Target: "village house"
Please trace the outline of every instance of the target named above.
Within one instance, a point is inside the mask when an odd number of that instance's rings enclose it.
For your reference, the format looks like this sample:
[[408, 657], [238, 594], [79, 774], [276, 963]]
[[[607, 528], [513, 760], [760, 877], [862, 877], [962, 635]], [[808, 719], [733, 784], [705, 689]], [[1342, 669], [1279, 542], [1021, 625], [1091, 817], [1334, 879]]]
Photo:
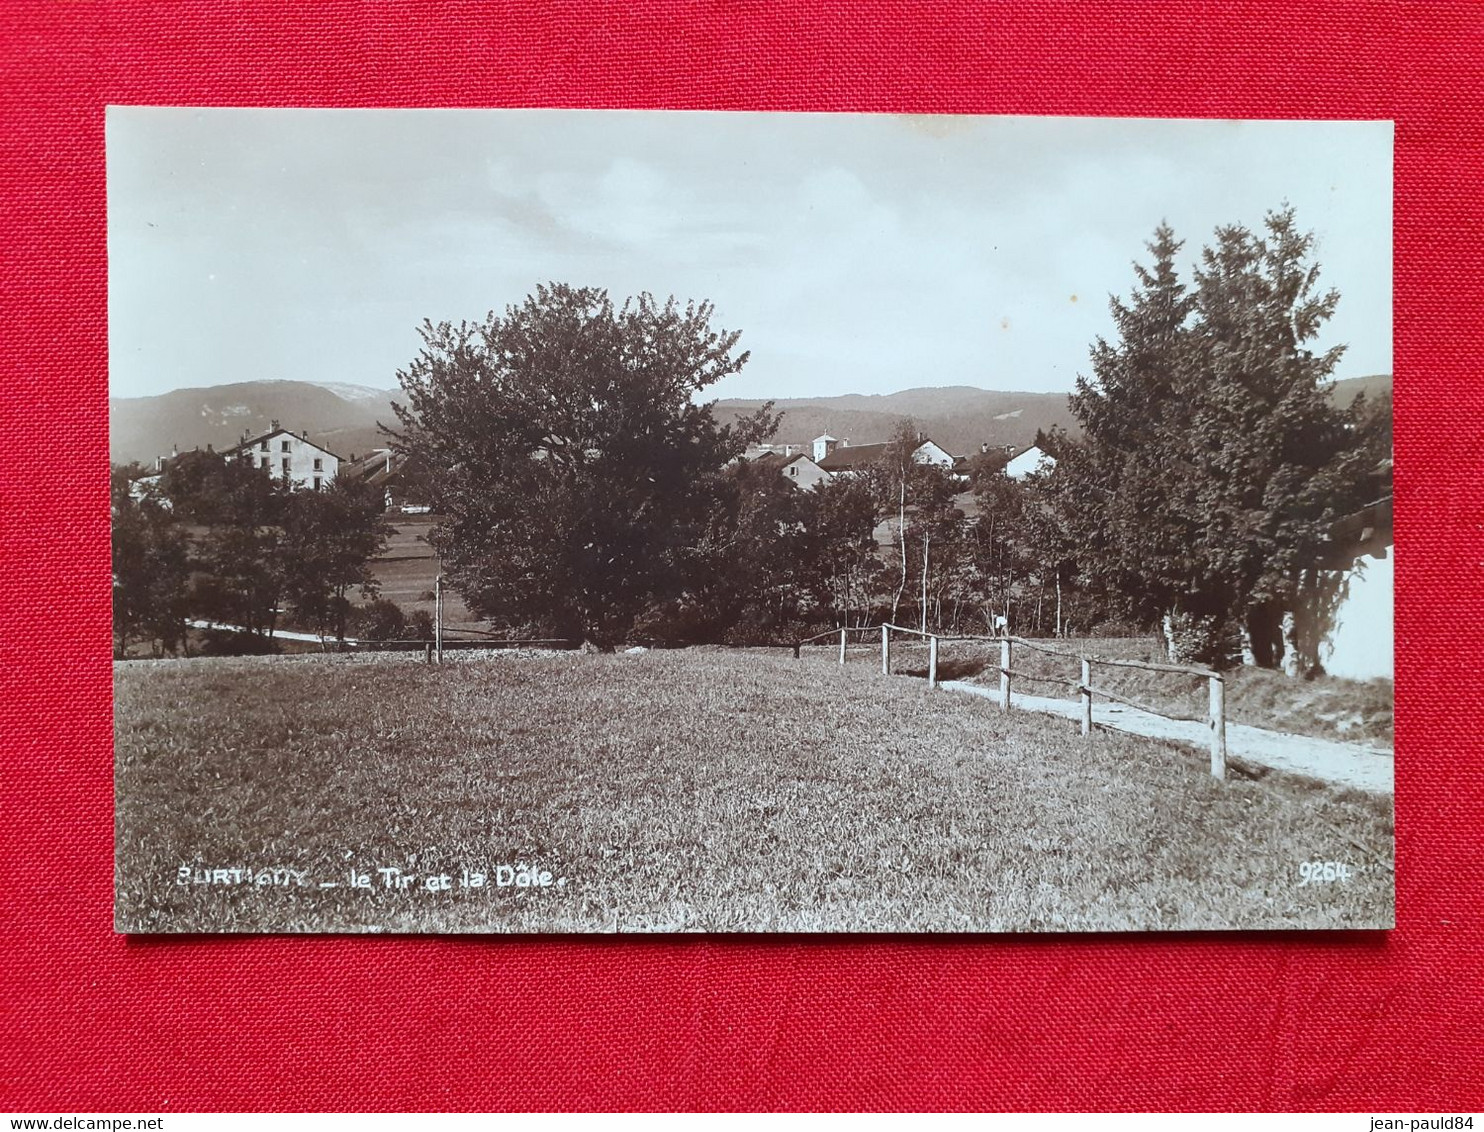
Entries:
[[1394, 533], [1393, 529], [1392, 464], [1388, 458], [1373, 473], [1382, 495], [1359, 511], [1337, 521], [1331, 529], [1329, 542], [1321, 550], [1317, 564], [1321, 570], [1336, 572], [1343, 580], [1343, 593], [1321, 640], [1318, 658], [1325, 671], [1334, 676], [1360, 680], [1394, 677]]
[[798, 445], [780, 446], [780, 450], [766, 449], [749, 458], [758, 468], [775, 471], [792, 485], [800, 488], [811, 489], [832, 478], [830, 474], [818, 466]]
[[780, 458], [778, 465], [779, 473], [790, 483], [800, 488], [811, 489], [832, 478], [831, 474], [825, 470], [807, 454], [801, 452], [785, 458]]
[[[814, 441], [815, 461], [821, 469], [832, 475], [853, 475], [880, 461], [885, 455], [890, 444], [882, 443], [850, 446], [848, 440], [838, 441], [825, 434]], [[956, 459], [940, 446], [919, 432], [919, 443], [913, 452], [913, 459], [918, 463], [939, 465], [952, 473]]]
[[406, 473], [405, 456], [388, 448], [377, 448], [359, 459], [353, 457], [341, 466], [340, 475], [350, 479], [362, 481], [382, 490], [386, 510], [398, 509], [405, 514], [427, 514], [431, 509], [413, 481]]
[[1056, 460], [1038, 446], [1032, 446], [1010, 459], [1004, 468], [1005, 476], [1015, 480], [1023, 480], [1034, 474], [1048, 472], [1056, 466]]
[[307, 433], [295, 433], [280, 427], [278, 421], [273, 421], [269, 432], [243, 441], [224, 454], [228, 458], [266, 469], [273, 478], [289, 481], [296, 488], [321, 488], [337, 475], [342, 459], [336, 454], [308, 440]]

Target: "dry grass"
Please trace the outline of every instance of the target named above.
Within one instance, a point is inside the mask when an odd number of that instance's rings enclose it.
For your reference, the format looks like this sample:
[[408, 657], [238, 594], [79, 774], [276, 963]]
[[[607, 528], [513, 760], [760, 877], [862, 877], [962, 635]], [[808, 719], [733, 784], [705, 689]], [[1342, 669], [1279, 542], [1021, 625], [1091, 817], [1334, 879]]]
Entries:
[[[1229, 721], [1280, 731], [1388, 748], [1393, 747], [1394, 686], [1390, 680], [1356, 681], [1326, 676], [1298, 680], [1279, 672], [1248, 667], [1226, 674], [1226, 705]], [[1208, 692], [1204, 679], [1110, 667], [1095, 667], [1092, 683], [1173, 715], [1204, 719], [1208, 710]], [[940, 671], [945, 679], [965, 679], [986, 683], [998, 683], [998, 644], [943, 642], [940, 653]], [[1045, 642], [1048, 647], [1100, 657], [1168, 662], [1155, 640], [1147, 638], [1083, 639]], [[1054, 657], [1022, 646], [1016, 648], [1011, 668], [1034, 675], [1076, 682], [1080, 674], [1077, 660]], [[902, 657], [900, 670], [906, 674], [926, 675], [926, 654], [923, 648], [902, 640], [894, 646]], [[1076, 692], [1063, 684], [1024, 681], [1016, 689], [1035, 695], [1076, 700]]]
[[[883, 679], [863, 657], [841, 671], [821, 649], [798, 661], [781, 652], [692, 650], [615, 656], [462, 655], [439, 670], [402, 656], [320, 656], [123, 663], [116, 666], [117, 926], [128, 931], [258, 931], [1085, 930], [1391, 926], [1393, 916], [1391, 813], [1386, 803], [1277, 776], [1215, 783], [1195, 756], [1156, 741], [1109, 735], [1084, 743], [1065, 722], [1021, 713], [1002, 716], [986, 701], [929, 692], [919, 680]], [[560, 887], [425, 891], [422, 877], [525, 862], [566, 880]], [[310, 887], [178, 886], [178, 867], [303, 869]], [[1310, 859], [1348, 861], [1357, 871], [1349, 884], [1299, 887], [1299, 863]], [[374, 869], [392, 865], [419, 876], [411, 890], [385, 889]], [[318, 889], [354, 868], [374, 876], [372, 890]]]

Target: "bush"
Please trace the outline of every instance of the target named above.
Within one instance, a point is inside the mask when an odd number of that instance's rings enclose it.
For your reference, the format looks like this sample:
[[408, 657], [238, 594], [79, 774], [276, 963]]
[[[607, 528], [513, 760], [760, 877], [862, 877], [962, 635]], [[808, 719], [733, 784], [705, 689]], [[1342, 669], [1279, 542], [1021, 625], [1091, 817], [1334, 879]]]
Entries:
[[1208, 666], [1221, 672], [1240, 666], [1242, 661], [1242, 640], [1240, 627], [1228, 618], [1215, 614], [1201, 614], [1178, 611], [1166, 616], [1164, 625], [1165, 637], [1172, 663]]
[[202, 656], [232, 657], [239, 656], [273, 655], [281, 651], [277, 643], [267, 637], [251, 633], [221, 629], [207, 629], [203, 631], [199, 651]]
[[353, 610], [347, 625], [349, 635], [368, 641], [388, 641], [405, 637], [406, 619], [402, 609], [394, 602], [383, 599], [376, 599], [368, 604]]
[[432, 615], [425, 610], [416, 610], [406, 618], [406, 624], [400, 638], [406, 640], [433, 640], [435, 630]]

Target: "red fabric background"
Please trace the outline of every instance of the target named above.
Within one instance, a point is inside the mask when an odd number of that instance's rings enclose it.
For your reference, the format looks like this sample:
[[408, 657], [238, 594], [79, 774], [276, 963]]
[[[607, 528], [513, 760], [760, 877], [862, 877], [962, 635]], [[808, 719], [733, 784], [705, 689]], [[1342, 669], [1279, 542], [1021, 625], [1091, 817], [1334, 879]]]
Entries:
[[[1304, 1108], [1454, 1110], [1484, 1107], [1480, 703], [1474, 668], [1484, 587], [1479, 437], [1484, 241], [1484, 9], [1473, 3], [1050, 4], [845, 7], [702, 3], [462, 4], [428, 17], [389, 5], [345, 3], [310, 14], [297, 5], [10, 2], [0, 8], [0, 206], [0, 405], [4, 684], [0, 715], [4, 1026], [0, 1030], [0, 1104], [47, 1111], [325, 1108], [676, 1107]], [[1396, 119], [1396, 414], [1398, 445], [1398, 930], [1388, 935], [938, 938], [378, 939], [331, 938], [127, 939], [111, 933], [111, 797], [103, 105], [149, 104], [653, 107], [1279, 117], [1359, 117]]]

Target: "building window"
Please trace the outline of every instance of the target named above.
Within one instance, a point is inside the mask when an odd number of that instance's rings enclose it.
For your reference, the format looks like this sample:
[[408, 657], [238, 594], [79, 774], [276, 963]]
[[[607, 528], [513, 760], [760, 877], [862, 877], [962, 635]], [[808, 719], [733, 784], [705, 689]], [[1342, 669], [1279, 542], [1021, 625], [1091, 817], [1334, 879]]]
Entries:
[[321, 487], [321, 477], [315, 476], [313, 479], [313, 486], [314, 490], [318, 491]]
[[313, 470], [318, 472], [323, 470], [323, 462], [322, 458], [314, 458], [313, 463]]
[[263, 439], [260, 443], [260, 451], [265, 452], [269, 451], [269, 442], [267, 439]]
[[792, 476], [797, 477], [798, 471], [797, 466], [790, 466], [789, 470], [789, 474]]
[[264, 469], [269, 468], [269, 458], [266, 456], [262, 456], [260, 459], [260, 467]]
[[290, 451], [290, 441], [285, 440], [281, 442], [281, 452], [286, 453]]
[[283, 458], [281, 462], [282, 471], [286, 476], [290, 470], [290, 458]]

